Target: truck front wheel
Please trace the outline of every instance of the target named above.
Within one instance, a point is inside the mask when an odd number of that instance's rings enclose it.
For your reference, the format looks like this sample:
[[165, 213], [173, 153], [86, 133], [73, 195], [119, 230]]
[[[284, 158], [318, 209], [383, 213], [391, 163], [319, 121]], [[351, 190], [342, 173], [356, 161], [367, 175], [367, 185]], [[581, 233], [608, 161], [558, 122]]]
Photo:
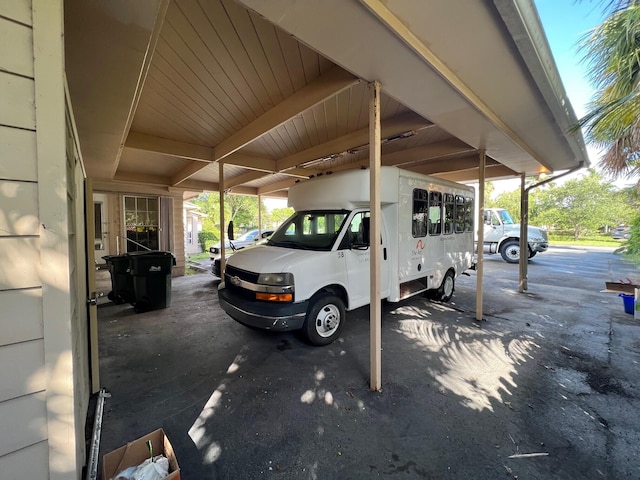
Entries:
[[518, 263], [520, 256], [520, 248], [519, 241], [515, 240], [508, 240], [503, 243], [500, 248], [500, 253], [505, 262], [512, 263]]
[[321, 346], [329, 344], [336, 340], [340, 335], [344, 325], [345, 311], [344, 302], [337, 296], [328, 294], [324, 294], [316, 298], [309, 308], [303, 327], [303, 332], [307, 340], [313, 345]]

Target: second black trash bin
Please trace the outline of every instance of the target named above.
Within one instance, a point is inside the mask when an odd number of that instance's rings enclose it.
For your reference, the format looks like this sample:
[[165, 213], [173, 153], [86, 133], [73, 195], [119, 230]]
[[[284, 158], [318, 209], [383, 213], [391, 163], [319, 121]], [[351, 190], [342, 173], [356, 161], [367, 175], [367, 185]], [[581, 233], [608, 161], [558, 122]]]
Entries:
[[130, 263], [130, 271], [133, 278], [133, 284], [135, 296], [134, 307], [136, 312], [140, 313], [145, 311], [169, 307], [171, 303], [171, 278], [172, 268], [175, 264], [175, 257], [170, 252], [158, 251], [150, 251], [146, 252], [133, 252], [128, 254]]
[[130, 262], [128, 254], [123, 254], [119, 255], [109, 255], [101, 257], [106, 261], [111, 277], [112, 288], [107, 297], [115, 304], [128, 303], [133, 303], [135, 298], [134, 291], [133, 278], [130, 272]]

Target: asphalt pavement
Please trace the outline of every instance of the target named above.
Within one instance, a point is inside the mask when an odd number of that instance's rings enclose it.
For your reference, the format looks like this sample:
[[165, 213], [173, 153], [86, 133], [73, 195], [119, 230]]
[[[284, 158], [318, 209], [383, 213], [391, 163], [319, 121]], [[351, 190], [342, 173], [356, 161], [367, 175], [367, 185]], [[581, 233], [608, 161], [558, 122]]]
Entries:
[[640, 444], [640, 322], [624, 312], [622, 300], [614, 293], [604, 292], [604, 281], [630, 278], [640, 282], [640, 270], [607, 249], [553, 248], [529, 261], [528, 292], [518, 293], [518, 266], [507, 264], [496, 255], [485, 257], [484, 322], [475, 321], [476, 273], [459, 277], [451, 304], [433, 303], [421, 296], [398, 303], [384, 303], [382, 330], [382, 392], [369, 391], [369, 324], [367, 307], [349, 313], [341, 339], [325, 348], [308, 346], [294, 333], [276, 334], [248, 329], [226, 316], [216, 301], [218, 280], [209, 273], [174, 278], [170, 308], [138, 314], [128, 305], [103, 304], [99, 308], [101, 380], [111, 395], [106, 402], [100, 455], [157, 428], [164, 427], [176, 451], [182, 479], [359, 479], [382, 478], [472, 479], [640, 479], [638, 448]]

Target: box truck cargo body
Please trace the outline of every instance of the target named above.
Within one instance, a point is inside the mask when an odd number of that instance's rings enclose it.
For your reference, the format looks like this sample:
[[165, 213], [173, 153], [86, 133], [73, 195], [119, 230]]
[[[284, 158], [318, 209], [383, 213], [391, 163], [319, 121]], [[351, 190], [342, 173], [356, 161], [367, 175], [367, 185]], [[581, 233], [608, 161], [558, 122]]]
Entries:
[[[351, 170], [318, 177], [298, 183], [289, 189], [289, 204], [296, 212], [277, 229], [266, 244], [242, 250], [229, 257], [219, 290], [219, 300], [222, 307], [232, 318], [248, 326], [276, 331], [301, 330], [308, 341], [316, 345], [328, 344], [338, 338], [344, 325], [346, 312], [370, 303], [370, 247], [369, 170]], [[381, 239], [381, 298], [394, 302], [423, 292], [440, 301], [448, 301], [454, 293], [455, 278], [474, 265], [474, 188], [392, 167], [381, 167]]]

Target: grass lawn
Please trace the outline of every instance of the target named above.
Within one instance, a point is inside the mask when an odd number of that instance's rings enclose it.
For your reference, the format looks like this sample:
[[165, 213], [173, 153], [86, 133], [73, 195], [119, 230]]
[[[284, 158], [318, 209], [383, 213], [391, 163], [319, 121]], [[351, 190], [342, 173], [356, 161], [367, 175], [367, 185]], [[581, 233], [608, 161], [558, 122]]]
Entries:
[[565, 245], [588, 246], [605, 246], [617, 248], [622, 246], [627, 241], [623, 240], [617, 240], [605, 235], [593, 235], [579, 238], [577, 241], [570, 235], [566, 235], [549, 232], [549, 243], [552, 245]]

